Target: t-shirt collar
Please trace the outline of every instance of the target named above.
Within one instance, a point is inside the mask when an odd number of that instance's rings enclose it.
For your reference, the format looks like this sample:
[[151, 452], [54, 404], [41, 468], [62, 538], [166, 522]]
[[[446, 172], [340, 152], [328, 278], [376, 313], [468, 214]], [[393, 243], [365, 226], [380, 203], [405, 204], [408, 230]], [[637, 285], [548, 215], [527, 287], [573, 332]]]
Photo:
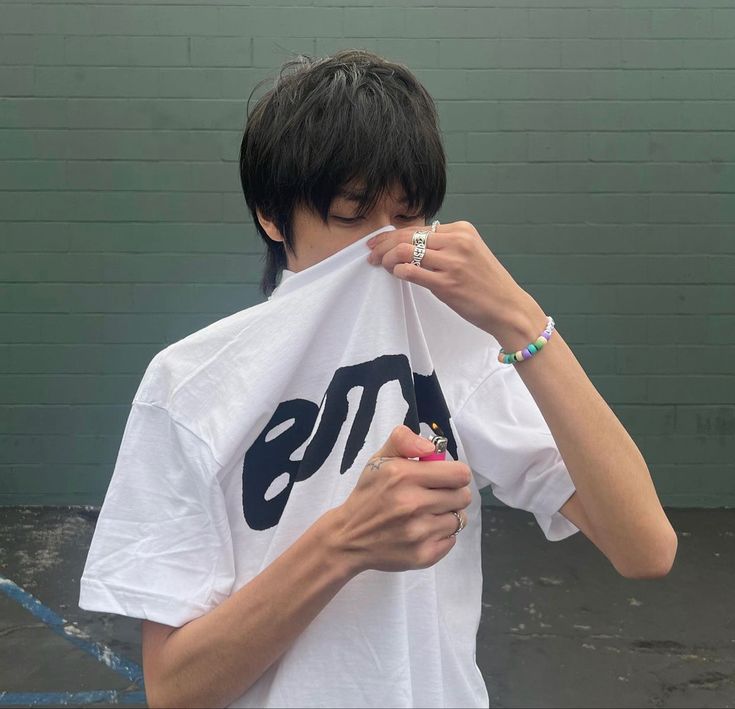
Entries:
[[282, 269], [281, 279], [269, 299], [284, 292], [292, 290], [327, 274], [354, 260], [358, 256], [367, 255], [365, 248], [365, 243], [374, 236], [385, 231], [395, 230], [395, 226], [388, 224], [373, 231], [319, 262], [299, 272], [295, 272], [288, 269]]

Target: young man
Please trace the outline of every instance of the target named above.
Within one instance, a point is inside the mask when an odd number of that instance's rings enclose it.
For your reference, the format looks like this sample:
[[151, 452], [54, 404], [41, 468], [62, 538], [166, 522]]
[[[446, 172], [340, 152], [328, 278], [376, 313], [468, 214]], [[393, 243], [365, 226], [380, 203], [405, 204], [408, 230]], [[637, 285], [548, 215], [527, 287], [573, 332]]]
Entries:
[[[621, 574], [634, 579], [668, 574], [676, 552], [676, 536], [659, 503], [645, 462], [628, 434], [590, 382], [550, 318], [498, 262], [471, 222], [426, 225], [444, 201], [446, 166], [434, 103], [408, 69], [365, 51], [344, 51], [323, 59], [289, 61], [274, 85], [249, 114], [239, 161], [244, 195], [268, 252], [262, 287], [269, 300], [213, 324], [158, 353], [149, 366], [136, 395], [81, 582], [80, 607], [141, 618], [146, 689], [150, 706], [327, 707], [488, 707], [488, 695], [474, 657], [481, 596], [480, 488], [490, 485], [499, 500], [532, 512], [549, 541], [583, 531]], [[434, 446], [425, 444], [432, 422], [444, 430], [449, 460], [421, 461]], [[518, 358], [508, 364], [500, 347]]]

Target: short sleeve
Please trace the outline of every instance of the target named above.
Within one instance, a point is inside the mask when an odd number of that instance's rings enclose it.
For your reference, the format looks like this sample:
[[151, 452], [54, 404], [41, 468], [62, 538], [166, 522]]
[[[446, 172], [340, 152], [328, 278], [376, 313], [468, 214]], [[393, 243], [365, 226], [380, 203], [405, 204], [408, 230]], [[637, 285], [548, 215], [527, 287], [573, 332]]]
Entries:
[[173, 420], [164, 408], [135, 400], [126, 425], [114, 470], [98, 519], [80, 582], [79, 607], [85, 610], [107, 612], [154, 621], [178, 627], [208, 612], [230, 595], [234, 580], [234, 563], [231, 537], [223, 492], [218, 483], [212, 455], [204, 442]]
[[580, 530], [558, 510], [575, 491], [575, 487], [541, 411], [514, 367], [495, 368], [469, 397], [453, 418], [467, 457], [467, 463], [473, 471], [479, 488], [490, 485], [494, 495], [508, 506], [532, 512], [549, 542], [561, 540]]

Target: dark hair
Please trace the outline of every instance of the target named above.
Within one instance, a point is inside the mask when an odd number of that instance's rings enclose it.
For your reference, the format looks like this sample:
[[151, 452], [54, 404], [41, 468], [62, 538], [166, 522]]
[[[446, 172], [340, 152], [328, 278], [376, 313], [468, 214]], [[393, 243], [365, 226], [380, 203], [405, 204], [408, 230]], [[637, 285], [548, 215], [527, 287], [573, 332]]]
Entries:
[[[407, 208], [429, 220], [439, 211], [446, 192], [446, 160], [433, 98], [406, 66], [392, 62], [364, 49], [348, 49], [325, 58], [314, 58], [301, 54], [283, 64], [276, 79], [267, 78], [257, 84], [273, 80], [273, 86], [250, 111], [241, 144], [239, 163], [242, 189], [257, 230], [267, 245], [266, 265], [260, 286], [266, 297], [271, 294], [283, 269], [287, 267], [286, 250], [294, 252], [293, 213], [298, 204], [321, 216], [326, 225], [331, 202], [344, 187], [363, 186], [355, 215], [364, 216], [382, 195], [399, 183], [405, 192]], [[277, 226], [285, 242], [271, 240], [257, 219], [256, 208]]]

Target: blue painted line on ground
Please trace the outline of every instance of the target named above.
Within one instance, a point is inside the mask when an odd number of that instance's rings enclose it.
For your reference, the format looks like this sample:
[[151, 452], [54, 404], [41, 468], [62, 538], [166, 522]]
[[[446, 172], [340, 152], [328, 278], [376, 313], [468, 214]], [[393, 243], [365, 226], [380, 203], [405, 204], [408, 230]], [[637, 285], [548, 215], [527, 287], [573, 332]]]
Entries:
[[0, 692], [0, 705], [41, 706], [81, 706], [87, 704], [102, 702], [122, 704], [146, 704], [145, 693], [140, 691], [132, 692], [126, 692], [115, 690], [98, 690], [100, 691], [41, 693], [22, 693]]
[[[136, 663], [117, 654], [105, 645], [92, 641], [89, 635], [72, 623], [68, 622], [29, 593], [7, 578], [0, 576], [0, 591], [13, 600], [16, 601], [47, 625], [54, 632], [107, 666], [118, 674], [142, 687], [144, 686], [142, 668]], [[0, 703], [8, 703], [1, 700]]]

